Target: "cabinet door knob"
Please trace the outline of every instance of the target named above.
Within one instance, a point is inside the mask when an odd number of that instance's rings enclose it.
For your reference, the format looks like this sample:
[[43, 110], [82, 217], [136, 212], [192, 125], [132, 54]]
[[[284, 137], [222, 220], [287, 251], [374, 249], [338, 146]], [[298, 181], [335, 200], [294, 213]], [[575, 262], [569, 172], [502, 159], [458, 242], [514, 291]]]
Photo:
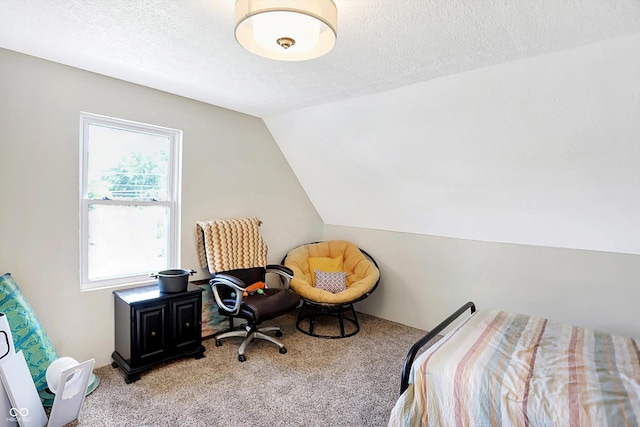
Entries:
[[156, 336], [156, 332], [154, 331], [152, 331], [151, 334], [151, 336]]
[[187, 326], [185, 327], [188, 327], [190, 326], [190, 323], [188, 322], [187, 321], [185, 325]]

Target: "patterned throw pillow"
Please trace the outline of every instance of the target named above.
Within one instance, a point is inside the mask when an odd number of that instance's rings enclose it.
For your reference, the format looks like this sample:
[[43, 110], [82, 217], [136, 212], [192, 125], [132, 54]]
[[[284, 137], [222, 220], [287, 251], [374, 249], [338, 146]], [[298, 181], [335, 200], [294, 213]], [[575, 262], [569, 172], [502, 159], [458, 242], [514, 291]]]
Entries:
[[315, 278], [315, 287], [319, 289], [325, 290], [334, 293], [338, 293], [342, 291], [346, 290], [346, 272], [324, 272], [316, 269], [314, 270]]
[[312, 283], [315, 287], [315, 282], [316, 280], [314, 271], [319, 270], [325, 272], [339, 272], [343, 271], [343, 256], [339, 256], [334, 258], [326, 257], [308, 257], [309, 268], [311, 272], [312, 279]]

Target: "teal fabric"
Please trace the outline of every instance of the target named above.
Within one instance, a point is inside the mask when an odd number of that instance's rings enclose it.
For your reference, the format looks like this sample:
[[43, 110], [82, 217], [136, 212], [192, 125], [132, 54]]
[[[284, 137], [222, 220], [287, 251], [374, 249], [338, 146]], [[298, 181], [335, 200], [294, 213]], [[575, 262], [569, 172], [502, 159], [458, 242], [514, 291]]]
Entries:
[[0, 277], [0, 312], [5, 313], [11, 330], [16, 352], [22, 350], [28, 365], [32, 377], [38, 391], [45, 389], [47, 385], [46, 380], [46, 370], [51, 363], [58, 358], [57, 354], [51, 342], [31, 307], [10, 274], [8, 273]]

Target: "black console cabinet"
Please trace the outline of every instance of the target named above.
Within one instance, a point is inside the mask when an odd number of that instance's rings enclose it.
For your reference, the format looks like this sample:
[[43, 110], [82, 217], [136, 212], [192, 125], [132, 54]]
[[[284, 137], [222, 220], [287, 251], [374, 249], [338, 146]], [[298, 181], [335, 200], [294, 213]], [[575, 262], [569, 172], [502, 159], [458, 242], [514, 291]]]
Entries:
[[139, 374], [158, 364], [178, 357], [193, 356], [198, 359], [204, 356], [205, 349], [202, 345], [201, 336], [202, 288], [189, 284], [186, 292], [172, 293], [161, 293], [156, 285], [114, 291], [115, 305], [115, 350], [112, 354], [113, 368], [120, 367], [125, 373], [125, 382], [128, 384], [139, 379]]

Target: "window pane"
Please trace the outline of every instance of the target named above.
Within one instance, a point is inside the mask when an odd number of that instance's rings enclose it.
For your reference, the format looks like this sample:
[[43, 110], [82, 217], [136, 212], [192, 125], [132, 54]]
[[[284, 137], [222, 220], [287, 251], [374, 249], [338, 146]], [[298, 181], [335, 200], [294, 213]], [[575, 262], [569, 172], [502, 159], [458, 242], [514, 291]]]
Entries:
[[99, 124], [91, 123], [88, 127], [88, 169], [87, 198], [92, 199], [104, 199], [148, 200], [152, 199], [164, 201], [168, 200], [168, 161], [170, 145], [170, 138], [162, 135], [156, 135], [111, 127]]
[[165, 206], [123, 206], [97, 205], [89, 205], [88, 220], [88, 279], [97, 280], [121, 276], [129, 276], [139, 274], [146, 274], [166, 269], [169, 246], [169, 208]]

